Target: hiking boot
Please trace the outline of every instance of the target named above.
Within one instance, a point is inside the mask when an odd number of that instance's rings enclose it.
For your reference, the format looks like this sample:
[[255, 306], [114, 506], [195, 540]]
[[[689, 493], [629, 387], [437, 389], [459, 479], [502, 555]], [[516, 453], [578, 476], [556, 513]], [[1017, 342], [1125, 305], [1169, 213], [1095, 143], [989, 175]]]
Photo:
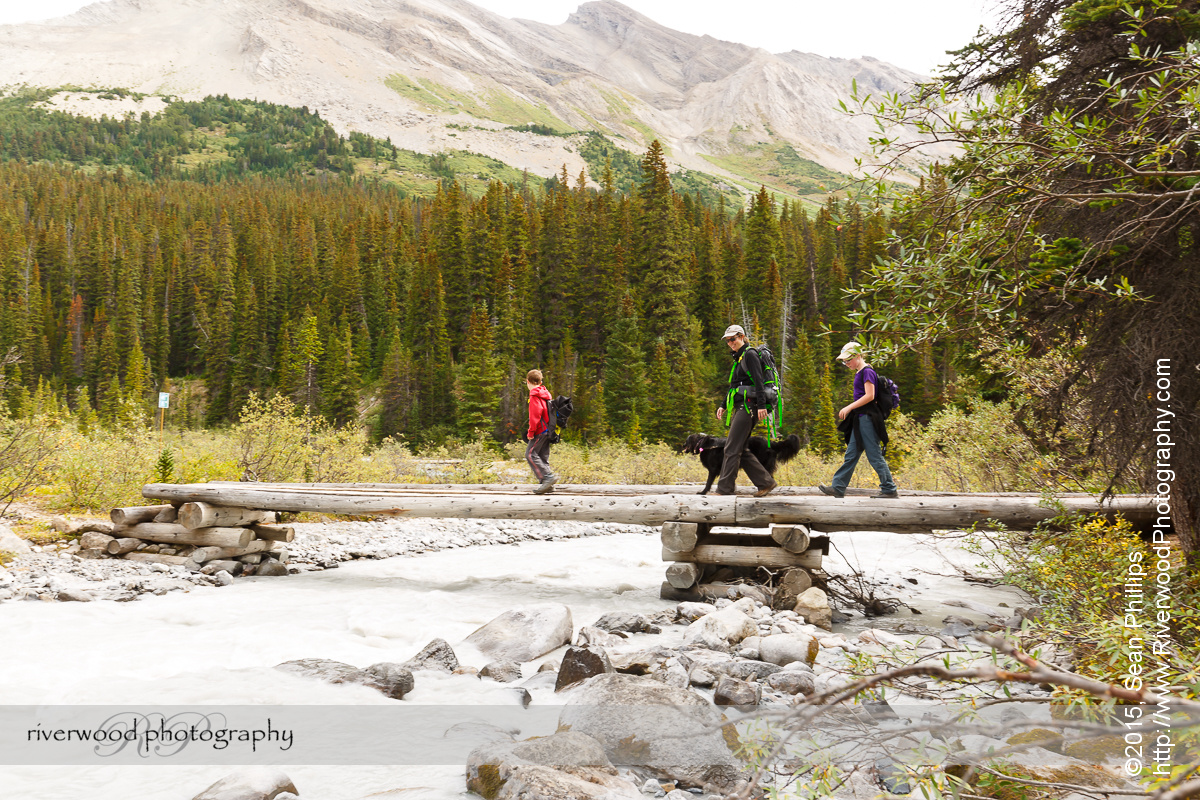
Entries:
[[553, 485], [560, 479], [555, 474], [547, 477], [532, 491], [536, 494], [543, 494], [551, 492], [553, 489]]
[[899, 496], [898, 491], [894, 491], [890, 492], [882, 492], [882, 491], [877, 494], [871, 495], [871, 499], [897, 499]]
[[832, 486], [820, 485], [818, 487], [823, 494], [837, 498], [844, 498], [844, 492], [840, 492], [834, 489]]
[[767, 495], [779, 487], [776, 482], [772, 482], [769, 486], [759, 489], [754, 493], [753, 497], [762, 497]]

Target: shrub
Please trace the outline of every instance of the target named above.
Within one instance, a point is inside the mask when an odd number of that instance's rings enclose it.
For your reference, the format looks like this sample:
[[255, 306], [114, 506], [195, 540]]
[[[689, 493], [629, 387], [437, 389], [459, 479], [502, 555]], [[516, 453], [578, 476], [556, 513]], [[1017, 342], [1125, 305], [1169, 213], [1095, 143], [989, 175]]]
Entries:
[[141, 488], [154, 478], [156, 460], [160, 450], [155, 436], [147, 430], [125, 429], [99, 430], [84, 434], [67, 429], [63, 430], [54, 466], [57, 493], [52, 503], [58, 510], [69, 511], [74, 510], [105, 511], [114, 507], [142, 503]]

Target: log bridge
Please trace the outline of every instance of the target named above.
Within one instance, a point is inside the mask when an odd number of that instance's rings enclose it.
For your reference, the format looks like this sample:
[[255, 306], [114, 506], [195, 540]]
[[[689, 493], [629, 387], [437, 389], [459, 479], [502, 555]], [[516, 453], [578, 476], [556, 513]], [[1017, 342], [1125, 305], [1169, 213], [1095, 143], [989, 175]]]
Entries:
[[[1011, 529], [1028, 529], [1065, 511], [1125, 516], [1138, 528], [1148, 528], [1155, 518], [1151, 497], [1122, 495], [1102, 500], [1089, 494], [1057, 494], [1057, 508], [1049, 508], [1040, 495], [1017, 493], [977, 494], [907, 491], [897, 500], [870, 499], [868, 490], [850, 490], [845, 498], [826, 497], [814, 487], [782, 487], [766, 497], [756, 498], [747, 489], [735, 496], [698, 495], [696, 486], [662, 485], [559, 485], [553, 493], [535, 496], [529, 484], [314, 484], [235, 482], [213, 482], [202, 484], [149, 484], [142, 489], [145, 498], [167, 501], [187, 525], [191, 543], [207, 545], [205, 526], [247, 525], [263, 512], [277, 511], [413, 518], [438, 517], [553, 520], [638, 524], [662, 528], [663, 560], [670, 563], [661, 596], [674, 600], [729, 595], [729, 581], [765, 575], [790, 598], [807, 589], [829, 546], [828, 533], [861, 530], [919, 533], [962, 528], [993, 519]], [[212, 530], [227, 548], [201, 547], [200, 557], [255, 557], [248, 547], [271, 548], [270, 542], [227, 542], [228, 533]], [[259, 525], [255, 541], [276, 535]]]

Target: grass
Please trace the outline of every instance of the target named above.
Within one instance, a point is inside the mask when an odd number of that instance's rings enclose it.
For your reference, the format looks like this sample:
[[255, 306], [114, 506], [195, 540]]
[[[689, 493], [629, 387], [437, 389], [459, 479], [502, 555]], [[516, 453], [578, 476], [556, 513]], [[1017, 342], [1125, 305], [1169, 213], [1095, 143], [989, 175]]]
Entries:
[[852, 182], [850, 176], [830, 170], [799, 155], [791, 145], [785, 143], [765, 144], [747, 148], [741, 153], [719, 156], [704, 154], [703, 158], [712, 164], [744, 178], [756, 187], [761, 184], [789, 190], [797, 196], [812, 202], [821, 203], [827, 195]]
[[485, 119], [509, 125], [536, 124], [545, 126], [559, 133], [572, 132], [573, 128], [557, 117], [543, 104], [534, 104], [519, 98], [497, 87], [491, 87], [476, 93], [463, 92], [424, 78], [413, 80], [397, 72], [384, 80], [385, 85], [430, 112], [457, 114], [461, 111], [480, 119]]
[[395, 159], [353, 158], [357, 174], [374, 177], [385, 183], [393, 185], [411, 194], [422, 196], [432, 196], [441, 180], [455, 179], [465, 186], [467, 193], [475, 196], [482, 195], [493, 180], [517, 186], [527, 183], [534, 189], [540, 188], [546, 179], [522, 171], [491, 157], [464, 150], [452, 150], [430, 155], [399, 149]]

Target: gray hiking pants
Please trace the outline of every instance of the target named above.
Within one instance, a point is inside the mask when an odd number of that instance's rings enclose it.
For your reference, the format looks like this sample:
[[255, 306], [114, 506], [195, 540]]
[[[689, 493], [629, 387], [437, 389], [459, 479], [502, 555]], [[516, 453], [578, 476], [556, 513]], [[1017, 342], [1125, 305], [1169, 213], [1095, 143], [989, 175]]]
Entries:
[[761, 489], [771, 486], [774, 481], [770, 474], [753, 453], [745, 449], [747, 443], [757, 422], [757, 418], [741, 408], [737, 408], [733, 413], [724, 453], [724, 459], [721, 473], [717, 486], [717, 494], [734, 494], [736, 490], [736, 481], [739, 468], [744, 471], [757, 488]]

